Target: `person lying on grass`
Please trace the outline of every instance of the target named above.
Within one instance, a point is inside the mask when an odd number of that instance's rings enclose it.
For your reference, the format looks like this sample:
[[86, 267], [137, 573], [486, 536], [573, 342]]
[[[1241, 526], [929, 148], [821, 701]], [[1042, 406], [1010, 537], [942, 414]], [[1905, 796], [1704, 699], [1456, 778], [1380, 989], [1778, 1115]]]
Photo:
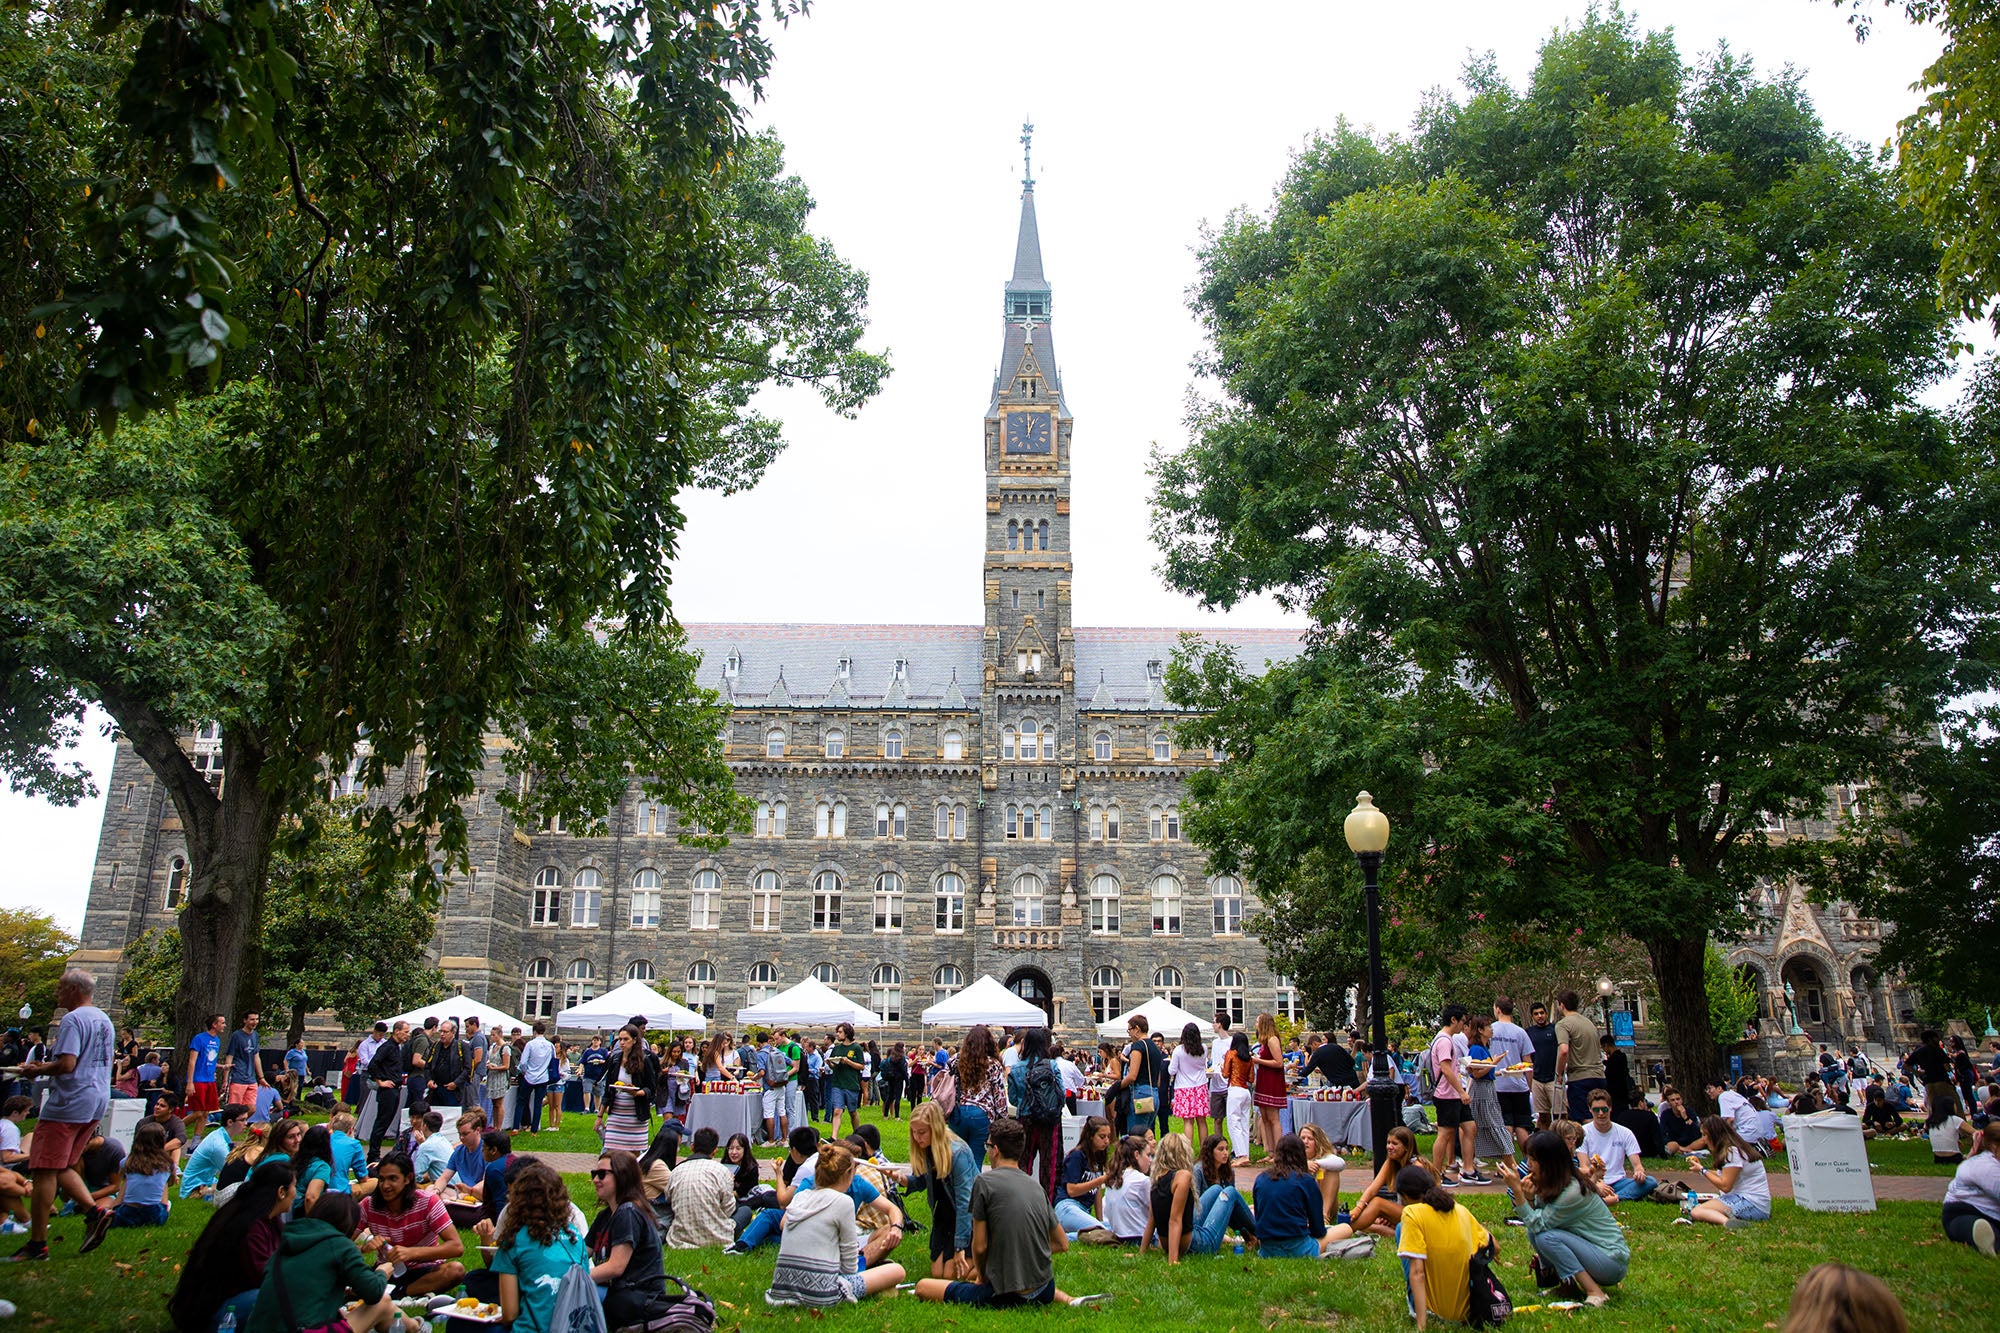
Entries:
[[988, 1142], [992, 1168], [974, 1183], [969, 1206], [972, 1218], [971, 1273], [964, 1281], [928, 1277], [918, 1281], [914, 1292], [922, 1300], [1001, 1308], [1058, 1304], [1076, 1305], [1097, 1303], [1107, 1299], [1101, 1295], [1072, 1297], [1055, 1286], [1053, 1256], [1068, 1249], [1068, 1239], [1040, 1184], [1017, 1168], [1026, 1144], [1026, 1130], [1017, 1120], [1005, 1118], [991, 1124]]

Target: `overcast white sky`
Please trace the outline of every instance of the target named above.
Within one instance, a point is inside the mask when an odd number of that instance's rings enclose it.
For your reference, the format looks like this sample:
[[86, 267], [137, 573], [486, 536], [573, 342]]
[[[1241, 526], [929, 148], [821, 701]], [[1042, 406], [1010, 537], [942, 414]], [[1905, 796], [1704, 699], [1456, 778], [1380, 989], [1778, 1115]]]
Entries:
[[[1039, 219], [1066, 395], [1075, 415], [1075, 619], [1081, 625], [1192, 625], [1216, 620], [1160, 585], [1148, 536], [1145, 465], [1152, 445], [1178, 446], [1198, 332], [1184, 305], [1200, 228], [1242, 205], [1262, 208], [1302, 139], [1340, 117], [1386, 130], [1405, 129], [1425, 89], [1454, 83], [1468, 52], [1496, 51], [1506, 74], [1522, 82], [1545, 35], [1586, 8], [1569, 2], [1080, 5], [1029, 0], [1001, 6], [826, 1], [777, 37], [777, 65], [757, 121], [775, 127], [820, 203], [814, 227], [871, 276], [872, 346], [889, 350], [895, 369], [882, 395], [851, 422], [831, 417], [803, 394], [778, 398], [792, 444], [753, 493], [691, 498], [675, 593], [682, 620], [971, 623], [979, 619], [980, 426], [1000, 345], [1000, 289], [1010, 270], [1018, 213], [1021, 120], [1032, 114]], [[1837, 131], [1880, 145], [1915, 101], [1908, 86], [1939, 49], [1937, 39], [1883, 11], [1866, 46], [1828, 0], [1658, 0], [1635, 7], [1643, 25], [1674, 27], [1685, 55], [1725, 41], [1766, 69], [1796, 65], [1824, 118]], [[80, 923], [102, 803], [66, 810], [0, 793], [0, 837], [12, 872], [0, 880], [0, 903], [48, 909], [71, 929]], [[1258, 604], [1222, 617], [1239, 624], [1280, 624], [1276, 608]], [[109, 770], [109, 741], [86, 749], [100, 776]]]

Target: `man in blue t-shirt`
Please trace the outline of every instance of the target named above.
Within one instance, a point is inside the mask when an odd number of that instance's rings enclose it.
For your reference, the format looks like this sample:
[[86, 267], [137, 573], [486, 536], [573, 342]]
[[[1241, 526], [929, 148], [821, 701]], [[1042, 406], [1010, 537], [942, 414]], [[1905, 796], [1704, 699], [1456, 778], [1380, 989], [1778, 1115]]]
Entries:
[[[890, 1215], [890, 1221], [864, 1234], [857, 1272], [882, 1259], [901, 1243], [906, 1215], [871, 1182], [863, 1177], [858, 1165], [869, 1158], [865, 1145], [843, 1140], [840, 1145], [852, 1154], [857, 1164], [845, 1190], [858, 1212], [876, 1203]], [[797, 1194], [812, 1190], [819, 1153], [815, 1151], [801, 1161], [789, 1186], [781, 1183], [774, 1189], [781, 1207], [762, 1209], [745, 1227], [740, 1238], [725, 1253], [747, 1253], [776, 1235], [781, 1226], [785, 1208]], [[796, 1160], [806, 1143], [796, 1131], [790, 1141], [790, 1153]], [[805, 1133], [817, 1140], [818, 1132], [806, 1126]]]
[[227, 1076], [227, 1100], [234, 1104], [257, 1105], [259, 1089], [269, 1086], [261, 1065], [260, 1046], [257, 1030], [261, 1018], [255, 1013], [245, 1014], [241, 1028], [230, 1034], [221, 1065]]
[[199, 1193], [205, 1198], [211, 1193], [234, 1145], [247, 1131], [248, 1107], [232, 1106], [223, 1115], [220, 1125], [201, 1138], [184, 1163], [179, 1194], [184, 1198]]
[[580, 1057], [584, 1084], [585, 1110], [594, 1113], [598, 1108], [604, 1078], [609, 1061], [609, 1053], [604, 1043], [603, 1037], [601, 1033], [593, 1036], [591, 1044]]
[[186, 1098], [185, 1107], [190, 1116], [204, 1116], [219, 1109], [220, 1103], [216, 1083], [216, 1070], [226, 1024], [226, 1016], [217, 1013], [211, 1019], [206, 1029], [190, 1040], [188, 1058], [184, 1077]]

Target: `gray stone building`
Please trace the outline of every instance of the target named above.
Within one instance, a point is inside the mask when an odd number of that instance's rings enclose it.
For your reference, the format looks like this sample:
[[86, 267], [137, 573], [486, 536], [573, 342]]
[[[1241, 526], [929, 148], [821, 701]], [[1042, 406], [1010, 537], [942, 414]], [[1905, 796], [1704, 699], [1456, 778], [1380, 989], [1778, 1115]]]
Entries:
[[[1245, 928], [1257, 909], [1250, 885], [1204, 873], [1202, 853], [1182, 837], [1180, 802], [1183, 778], [1213, 757], [1178, 745], [1162, 678], [1181, 631], [1079, 628], [1072, 623], [1072, 421], [1055, 355], [1031, 180], [1024, 185], [1015, 268], [1004, 289], [1003, 359], [977, 437], [985, 462], [983, 624], [966, 626], [715, 624], [686, 627], [703, 657], [702, 679], [732, 702], [727, 754], [742, 792], [757, 804], [755, 832], [715, 855], [680, 846], [672, 816], [633, 791], [600, 837], [518, 827], [487, 796], [505, 778], [496, 748], [470, 813], [473, 871], [450, 884], [435, 949], [440, 967], [463, 992], [525, 1017], [544, 1016], [636, 977], [732, 1024], [736, 1009], [813, 974], [913, 1034], [922, 1009], [989, 972], [1074, 1032], [1159, 993], [1197, 1012], [1300, 1014], [1298, 998]], [[173, 809], [143, 763], [120, 742], [83, 931], [83, 960], [114, 979], [121, 948], [145, 929], [171, 924], [187, 875]], [[1300, 652], [1297, 631], [1207, 630], [1254, 669]], [[216, 741], [198, 733], [187, 742], [221, 782]]]

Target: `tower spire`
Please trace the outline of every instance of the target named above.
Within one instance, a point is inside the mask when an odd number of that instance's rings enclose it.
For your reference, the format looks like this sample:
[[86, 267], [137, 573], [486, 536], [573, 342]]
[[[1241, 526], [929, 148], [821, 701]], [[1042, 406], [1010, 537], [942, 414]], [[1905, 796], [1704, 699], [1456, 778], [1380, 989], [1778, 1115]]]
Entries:
[[1025, 191], [1032, 192], [1034, 184], [1031, 167], [1031, 152], [1034, 127], [1030, 118], [1024, 118], [1020, 140], [1023, 147], [1024, 172], [1023, 185]]

